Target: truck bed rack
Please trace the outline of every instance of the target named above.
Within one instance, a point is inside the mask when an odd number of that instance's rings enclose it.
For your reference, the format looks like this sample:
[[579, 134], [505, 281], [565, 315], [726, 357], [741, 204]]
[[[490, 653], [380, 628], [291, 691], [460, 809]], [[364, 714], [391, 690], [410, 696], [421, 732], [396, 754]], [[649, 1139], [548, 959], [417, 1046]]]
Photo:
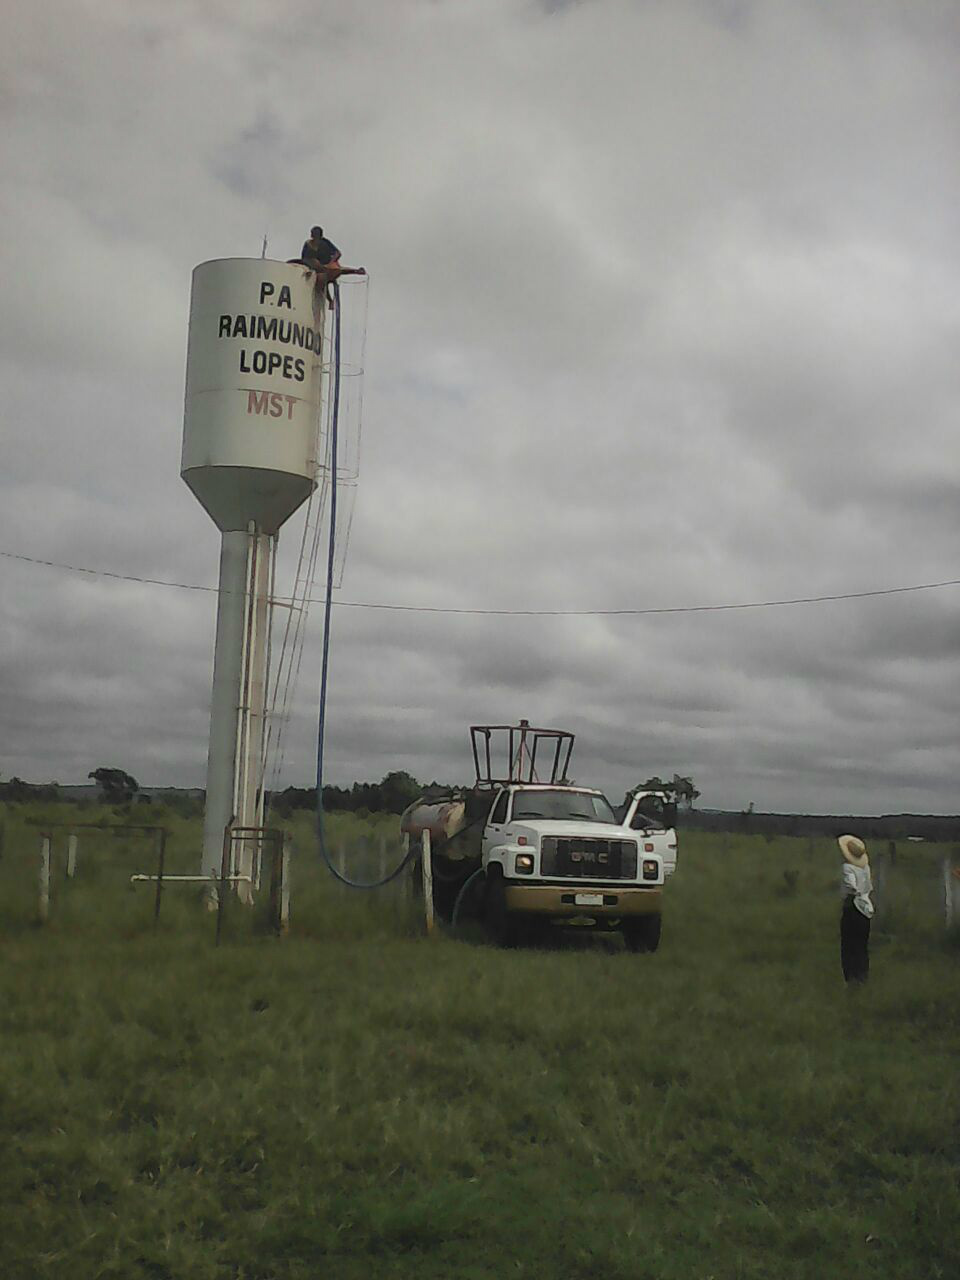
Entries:
[[564, 785], [567, 781], [567, 773], [575, 739], [575, 734], [561, 729], [532, 727], [526, 719], [515, 725], [473, 725], [470, 730], [476, 776], [477, 789], [490, 789], [511, 784], [537, 784]]

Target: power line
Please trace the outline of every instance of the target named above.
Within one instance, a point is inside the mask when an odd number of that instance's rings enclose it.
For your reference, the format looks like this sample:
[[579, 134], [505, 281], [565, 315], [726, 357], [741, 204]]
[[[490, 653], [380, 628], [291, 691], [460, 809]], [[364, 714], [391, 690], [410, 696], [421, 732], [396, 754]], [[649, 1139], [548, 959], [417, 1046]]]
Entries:
[[[520, 609], [409, 605], [378, 602], [334, 600], [334, 607], [411, 613], [474, 616], [565, 617], [632, 617], [658, 615], [730, 611], [803, 605], [879, 597], [960, 586], [959, 579], [879, 589], [821, 595], [721, 604], [642, 608], [592, 609]], [[192, 591], [216, 593], [218, 587], [127, 574], [67, 564], [0, 550], [0, 557], [25, 563], [102, 578]], [[310, 597], [305, 603], [324, 603]]]
[[198, 584], [183, 583], [169, 580], [149, 578], [57, 562], [0, 550], [0, 556], [10, 559], [34, 565], [53, 568], [86, 575], [159, 586], [163, 586], [195, 591], [217, 593], [217, 587]]

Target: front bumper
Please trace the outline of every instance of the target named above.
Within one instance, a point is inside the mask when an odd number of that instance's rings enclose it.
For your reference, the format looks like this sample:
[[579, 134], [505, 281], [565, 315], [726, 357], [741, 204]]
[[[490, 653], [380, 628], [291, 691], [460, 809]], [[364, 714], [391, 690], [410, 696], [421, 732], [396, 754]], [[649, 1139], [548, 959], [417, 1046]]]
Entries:
[[[506, 907], [508, 912], [537, 914], [558, 917], [573, 917], [592, 916], [598, 918], [646, 915], [660, 913], [662, 886], [649, 887], [631, 886], [600, 886], [589, 884], [521, 884], [509, 882], [505, 885]], [[585, 895], [602, 896], [602, 903], [576, 902]]]

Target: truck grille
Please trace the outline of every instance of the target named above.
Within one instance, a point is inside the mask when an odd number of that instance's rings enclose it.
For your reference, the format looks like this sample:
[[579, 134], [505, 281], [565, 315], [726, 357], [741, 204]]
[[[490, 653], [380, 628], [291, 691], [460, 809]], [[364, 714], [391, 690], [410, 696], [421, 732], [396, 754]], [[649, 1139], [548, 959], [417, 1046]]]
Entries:
[[570, 838], [544, 836], [541, 842], [541, 875], [547, 877], [636, 880], [637, 870], [637, 845], [635, 841], [625, 840], [576, 837]]

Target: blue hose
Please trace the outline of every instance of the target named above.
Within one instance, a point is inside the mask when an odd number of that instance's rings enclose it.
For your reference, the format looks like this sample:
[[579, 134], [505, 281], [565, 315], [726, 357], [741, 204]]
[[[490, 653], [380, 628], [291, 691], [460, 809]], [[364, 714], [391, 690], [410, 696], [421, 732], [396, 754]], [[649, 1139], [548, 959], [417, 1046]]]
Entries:
[[455, 929], [457, 924], [458, 914], [463, 900], [469, 887], [476, 879], [484, 874], [485, 870], [482, 866], [471, 874], [462, 886], [455, 901], [451, 918], [451, 928]]
[[316, 780], [317, 802], [317, 836], [319, 852], [330, 873], [339, 881], [351, 888], [369, 890], [381, 887], [397, 878], [417, 855], [418, 849], [413, 842], [399, 865], [387, 876], [370, 883], [351, 880], [335, 867], [329, 855], [326, 843], [322, 794], [323, 788], [323, 766], [333, 586], [336, 539], [338, 434], [341, 373], [341, 310], [339, 284], [334, 281], [334, 351], [333, 368], [334, 378], [331, 423], [330, 458], [330, 502], [326, 589], [324, 601], [324, 625], [318, 719]]

